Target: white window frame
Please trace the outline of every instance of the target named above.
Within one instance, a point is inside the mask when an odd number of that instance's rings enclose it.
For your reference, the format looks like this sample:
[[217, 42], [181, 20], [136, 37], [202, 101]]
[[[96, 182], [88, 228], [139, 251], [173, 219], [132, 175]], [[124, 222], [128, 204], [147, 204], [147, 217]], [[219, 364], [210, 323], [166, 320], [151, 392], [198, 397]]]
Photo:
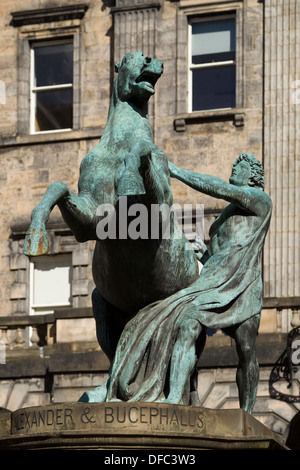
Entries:
[[[188, 27], [188, 91], [188, 113], [194, 113], [202, 110], [197, 110], [193, 111], [192, 107], [193, 99], [193, 71], [199, 69], [211, 68], [216, 67], [225, 66], [236, 65], [236, 60], [232, 60], [215, 62], [196, 64], [192, 64], [192, 23], [206, 22], [212, 20], [225, 19], [234, 18], [236, 23], [236, 14], [227, 14], [226, 13], [219, 15], [215, 16], [195, 17], [189, 18]], [[227, 109], [233, 109], [230, 107], [228, 108], [213, 108], [204, 111], [224, 110]], [[236, 81], [235, 83], [235, 94], [236, 92]], [[236, 42], [236, 36], [235, 39]]]
[[[36, 100], [37, 92], [42, 91], [66, 89], [73, 89], [73, 83], [68, 83], [56, 85], [44, 86], [39, 87], [35, 86], [35, 47], [39, 46], [48, 45], [55, 45], [63, 43], [69, 42], [73, 44], [73, 69], [74, 67], [74, 37], [68, 37], [66, 38], [61, 38], [53, 40], [48, 40], [35, 41], [30, 44], [30, 134], [34, 134], [57, 133], [61, 132], [72, 131], [74, 128], [66, 128], [50, 130], [41, 131], [37, 131], [35, 124]], [[73, 119], [74, 117], [74, 98], [73, 100]]]
[[[30, 287], [29, 292], [29, 315], [42, 314], [46, 314], [53, 313], [54, 309], [56, 310], [60, 308], [71, 307], [71, 302], [61, 303], [59, 305], [56, 303], [39, 304], [35, 304], [32, 302], [34, 297], [34, 268], [35, 270], [34, 260], [31, 259], [29, 269], [29, 283]], [[70, 266], [72, 270], [72, 254], [63, 254], [61, 255], [56, 255], [60, 260], [65, 259], [71, 260]], [[72, 292], [72, 283], [70, 283], [70, 289]], [[42, 309], [42, 311], [37, 311], [34, 309]]]

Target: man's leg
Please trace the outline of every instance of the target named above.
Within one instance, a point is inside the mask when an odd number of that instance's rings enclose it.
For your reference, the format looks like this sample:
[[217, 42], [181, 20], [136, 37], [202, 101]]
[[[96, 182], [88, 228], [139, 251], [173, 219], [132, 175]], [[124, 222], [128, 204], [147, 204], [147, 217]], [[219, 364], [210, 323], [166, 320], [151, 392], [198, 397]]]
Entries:
[[196, 342], [202, 330], [202, 328], [198, 321], [191, 319], [187, 319], [181, 324], [173, 350], [171, 359], [170, 380], [170, 391], [165, 403], [171, 403], [178, 404], [182, 403], [183, 396], [186, 390], [186, 384], [190, 385], [190, 377], [196, 366], [198, 358], [196, 351]]
[[259, 377], [259, 366], [256, 355], [256, 341], [260, 319], [260, 315], [255, 315], [237, 326], [232, 333], [228, 333], [235, 339], [239, 362], [236, 377], [239, 394], [240, 408], [251, 414], [255, 403], [257, 388]]

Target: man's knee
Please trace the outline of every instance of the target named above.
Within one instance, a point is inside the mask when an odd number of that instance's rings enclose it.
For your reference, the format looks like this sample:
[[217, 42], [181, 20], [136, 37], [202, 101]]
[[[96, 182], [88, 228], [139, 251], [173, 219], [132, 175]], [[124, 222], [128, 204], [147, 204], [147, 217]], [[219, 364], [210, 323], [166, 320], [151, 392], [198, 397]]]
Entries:
[[254, 316], [256, 317], [252, 317], [241, 324], [237, 329], [234, 336], [235, 338], [237, 350], [240, 361], [245, 362], [251, 362], [256, 364], [256, 340], [258, 332], [259, 324], [259, 316]]
[[253, 348], [253, 345], [246, 342], [241, 343], [237, 345], [237, 349], [238, 355], [240, 362], [244, 362], [248, 363], [252, 362], [255, 363], [256, 361], [256, 354], [255, 345]]
[[237, 339], [236, 340], [236, 346], [240, 364], [242, 363], [255, 365], [257, 364], [256, 351], [256, 338], [250, 337], [252, 336], [245, 336], [241, 338]]

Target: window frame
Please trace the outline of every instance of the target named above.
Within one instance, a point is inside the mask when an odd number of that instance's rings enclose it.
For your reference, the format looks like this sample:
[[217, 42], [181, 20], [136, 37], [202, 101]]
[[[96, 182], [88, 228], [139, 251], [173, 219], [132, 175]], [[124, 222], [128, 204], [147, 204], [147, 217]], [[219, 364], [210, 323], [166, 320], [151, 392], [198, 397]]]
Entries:
[[[46, 45], [55, 45], [64, 43], [68, 42], [72, 43], [73, 57], [73, 77], [74, 75], [74, 35], [71, 36], [37, 40], [30, 42], [30, 135], [43, 134], [47, 134], [63, 132], [68, 132], [74, 130], [74, 78], [72, 83], [44, 86], [39, 87], [35, 86], [35, 47]], [[36, 131], [36, 98], [38, 92], [56, 90], [61, 90], [64, 89], [72, 89], [72, 116], [73, 124], [71, 128], [65, 128], [48, 130]]]
[[[215, 15], [205, 15], [193, 16], [188, 18], [188, 113], [193, 113], [209, 111], [213, 111], [228, 110], [232, 109], [236, 108], [236, 103], [234, 108], [233, 107], [219, 108], [213, 108], [205, 109], [193, 110], [193, 71], [202, 69], [215, 68], [225, 66], [230, 66], [235, 65], [237, 70], [237, 51], [235, 47], [235, 60], [231, 60], [196, 64], [192, 64], [192, 23], [197, 23], [210, 21], [215, 20], [234, 18], [235, 20], [235, 46], [237, 43], [237, 17], [235, 12], [226, 12]], [[237, 71], [235, 71], [235, 103], [237, 100]]]

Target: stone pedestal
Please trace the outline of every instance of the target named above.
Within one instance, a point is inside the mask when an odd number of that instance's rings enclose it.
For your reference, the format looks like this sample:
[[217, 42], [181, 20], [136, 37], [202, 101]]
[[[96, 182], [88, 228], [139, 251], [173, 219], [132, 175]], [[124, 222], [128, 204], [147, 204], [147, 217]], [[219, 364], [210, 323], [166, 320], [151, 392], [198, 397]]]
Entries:
[[23, 408], [14, 412], [0, 411], [0, 449], [89, 449], [134, 451], [139, 450], [186, 451], [209, 449], [215, 450], [220, 449], [287, 449], [275, 434], [250, 415], [239, 409], [229, 410], [215, 410], [203, 408], [153, 403], [137, 403], [112, 402], [95, 404], [69, 403]]

